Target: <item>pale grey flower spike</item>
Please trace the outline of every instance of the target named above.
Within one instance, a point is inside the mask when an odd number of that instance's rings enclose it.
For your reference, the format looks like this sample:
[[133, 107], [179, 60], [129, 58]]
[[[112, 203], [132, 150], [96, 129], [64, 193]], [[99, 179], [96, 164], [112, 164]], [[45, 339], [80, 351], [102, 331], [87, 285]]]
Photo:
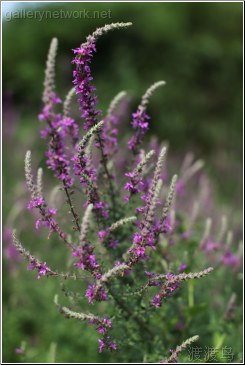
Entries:
[[31, 198], [34, 199], [37, 197], [37, 189], [34, 183], [34, 181], [31, 169], [31, 152], [29, 149], [26, 153], [25, 158], [25, 175], [27, 187], [31, 194]]
[[55, 87], [55, 62], [57, 51], [58, 46], [58, 42], [57, 38], [53, 38], [51, 42], [48, 54], [46, 65], [45, 75], [44, 84], [44, 88], [42, 100], [44, 104], [48, 104], [50, 102], [50, 98], [54, 95]]
[[158, 200], [162, 186], [162, 181], [163, 180], [159, 179], [156, 186], [154, 193], [154, 194], [150, 203], [146, 218], [145, 219], [144, 226], [148, 229], [143, 231], [145, 236], [148, 232], [148, 231], [152, 225], [153, 221], [154, 221], [155, 213], [157, 205]]
[[54, 302], [57, 307], [59, 308], [60, 312], [64, 314], [66, 317], [70, 318], [74, 318], [78, 320], [84, 321], [86, 320], [91, 321], [97, 323], [103, 323], [104, 321], [104, 319], [94, 315], [95, 314], [87, 313], [89, 314], [79, 312], [75, 312], [66, 307], [61, 306], [58, 301], [58, 295], [56, 294], [54, 298]]
[[43, 196], [43, 182], [42, 184], [43, 176], [43, 169], [40, 167], [37, 172], [37, 192], [40, 198], [41, 197]]
[[231, 245], [233, 240], [233, 233], [230, 229], [227, 233], [226, 240], [226, 245], [228, 249]]
[[89, 225], [90, 221], [91, 213], [93, 209], [93, 204], [89, 204], [86, 209], [84, 214], [81, 226], [80, 239], [80, 243], [83, 244], [84, 244], [89, 230]]
[[141, 105], [142, 108], [145, 110], [149, 102], [149, 100], [155, 90], [161, 86], [163, 86], [167, 83], [166, 82], [162, 80], [155, 83], [148, 88], [142, 98]]
[[226, 216], [222, 216], [221, 220], [221, 224], [220, 231], [217, 238], [217, 242], [221, 243], [223, 241], [225, 234], [227, 230], [227, 225], [228, 223], [227, 218]]
[[95, 291], [98, 291], [105, 283], [109, 282], [110, 279], [118, 275], [123, 273], [126, 270], [130, 269], [130, 267], [124, 263], [121, 264], [117, 266], [115, 266], [110, 270], [106, 273], [102, 275], [102, 277], [98, 280], [96, 284], [96, 288]]
[[203, 248], [204, 244], [205, 246], [206, 241], [209, 237], [211, 230], [212, 224], [212, 220], [209, 216], [209, 218], [207, 218], [205, 225], [204, 232], [202, 238], [200, 242], [200, 247]]
[[124, 28], [126, 28], [132, 25], [132, 23], [131, 22], [123, 23], [117, 22], [119, 23], [114, 23], [108, 24], [100, 28], [97, 28], [91, 35], [87, 37], [87, 42], [94, 42], [100, 37], [106, 33], [113, 30]]
[[185, 171], [184, 172], [181, 178], [181, 181], [185, 183], [194, 175], [200, 170], [202, 169], [204, 165], [204, 161], [200, 159], [200, 160], [197, 161], [192, 165]]
[[138, 176], [141, 172], [142, 174], [143, 169], [147, 164], [148, 162], [152, 157], [155, 153], [155, 152], [156, 151], [152, 150], [146, 154], [142, 160], [136, 167], [134, 171], [135, 176], [139, 177]]
[[73, 87], [67, 94], [64, 101], [63, 108], [63, 113], [64, 117], [69, 117], [70, 115], [70, 108], [73, 96], [75, 95], [75, 87]]
[[117, 108], [118, 106], [121, 102], [126, 96], [127, 95], [125, 91], [121, 91], [113, 98], [109, 106], [107, 113], [107, 118], [110, 118], [113, 114]]
[[[158, 158], [157, 164], [155, 169], [153, 178], [152, 183], [150, 187], [149, 193], [148, 204], [149, 205], [154, 195], [156, 187], [161, 175], [162, 169], [166, 154], [167, 148], [164, 146], [161, 151]], [[149, 209], [149, 206], [148, 207]]]
[[175, 350], [172, 350], [172, 354], [171, 355], [168, 359], [164, 360], [165, 363], [170, 363], [177, 362], [177, 358], [180, 353], [194, 342], [198, 341], [199, 337], [198, 335], [197, 335], [190, 338], [185, 341], [179, 346], [177, 346]]
[[104, 125], [104, 121], [101, 121], [98, 123], [89, 130], [78, 144], [78, 151], [80, 150], [84, 150], [84, 149], [91, 137], [97, 133], [103, 126]]
[[169, 212], [174, 200], [175, 192], [176, 183], [178, 178], [179, 177], [175, 174], [172, 179], [171, 182], [165, 204], [163, 208], [161, 222], [163, 225], [165, 221], [169, 213]]
[[109, 229], [109, 232], [111, 232], [115, 230], [119, 227], [128, 223], [130, 223], [138, 219], [137, 218], [136, 216], [130, 216], [132, 217], [124, 218], [112, 224]]

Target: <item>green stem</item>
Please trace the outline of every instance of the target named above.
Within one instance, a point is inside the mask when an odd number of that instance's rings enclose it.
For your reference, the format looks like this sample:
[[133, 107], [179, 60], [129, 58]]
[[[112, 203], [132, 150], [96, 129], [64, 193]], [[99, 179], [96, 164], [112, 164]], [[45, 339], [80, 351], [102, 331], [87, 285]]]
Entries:
[[194, 283], [193, 281], [189, 281], [188, 284], [188, 304], [189, 308], [195, 307], [194, 306]]
[[133, 319], [135, 320], [135, 321], [139, 326], [142, 329], [152, 336], [152, 338], [154, 338], [156, 334], [155, 333], [148, 325], [144, 320], [139, 317], [128, 307], [123, 299], [117, 295], [113, 289], [107, 284], [108, 289], [113, 298], [120, 308], [125, 312]]

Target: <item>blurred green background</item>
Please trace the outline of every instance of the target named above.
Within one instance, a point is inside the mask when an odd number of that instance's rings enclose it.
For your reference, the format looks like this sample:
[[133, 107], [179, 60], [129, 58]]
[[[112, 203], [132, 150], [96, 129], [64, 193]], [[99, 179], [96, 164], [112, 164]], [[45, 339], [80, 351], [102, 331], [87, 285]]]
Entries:
[[[57, 81], [59, 93], [63, 96], [70, 87], [72, 78], [72, 49], [78, 46], [91, 31], [107, 22], [131, 21], [135, 24], [129, 30], [109, 34], [98, 42], [98, 51], [94, 60], [93, 69], [101, 107], [105, 110], [112, 97], [120, 90], [127, 90], [133, 98], [133, 106], [137, 103], [141, 95], [150, 84], [160, 79], [166, 80], [167, 84], [165, 88], [158, 91], [152, 99], [150, 106], [150, 112], [152, 116], [151, 132], [170, 142], [173, 153], [194, 150], [198, 156], [207, 156], [211, 162], [210, 167], [214, 173], [218, 169], [216, 176], [224, 197], [238, 199], [241, 193], [242, 129], [242, 3], [141, 3], [78, 3], [42, 5], [42, 10], [110, 10], [111, 17], [107, 19], [38, 19], [12, 19], [3, 23], [3, 84], [4, 96], [11, 105], [20, 115], [22, 125], [26, 123], [30, 126], [34, 121], [29, 121], [39, 112], [45, 60], [50, 40], [55, 35], [59, 40], [59, 51], [57, 71]], [[223, 182], [228, 175], [232, 179], [225, 184]], [[27, 6], [19, 3], [19, 11]], [[36, 3], [31, 10], [38, 10]]]
[[[154, 82], [163, 79], [168, 84], [156, 92], [150, 103], [149, 110], [151, 117], [151, 133], [170, 143], [170, 154], [180, 159], [189, 151], [206, 160], [206, 168], [215, 183], [220, 205], [226, 205], [230, 211], [240, 215], [242, 204], [242, 24], [242, 3], [72, 3], [32, 4], [19, 3], [5, 11], [38, 10], [110, 10], [111, 17], [107, 19], [23, 19], [3, 20], [3, 173], [4, 223], [11, 225], [15, 215], [15, 203], [18, 196], [21, 211], [26, 202], [24, 184], [23, 161], [25, 151], [30, 148], [34, 150], [36, 164], [40, 162], [45, 146], [39, 139], [37, 116], [40, 110], [45, 60], [51, 38], [55, 36], [59, 38], [59, 49], [57, 61], [57, 91], [62, 98], [72, 85], [72, 49], [77, 47], [95, 28], [111, 22], [132, 21], [133, 25], [129, 30], [112, 32], [99, 40], [93, 66], [94, 80], [98, 91], [101, 108], [105, 111], [112, 97], [121, 90], [127, 90], [132, 98], [132, 112], [146, 88]], [[4, 362], [21, 362], [14, 349], [20, 346], [21, 339], [29, 341], [28, 346], [32, 348], [31, 361], [46, 362], [53, 351], [48, 348], [52, 341], [65, 344], [58, 348], [58, 361], [82, 361], [98, 361], [96, 343], [88, 340], [92, 332], [85, 331], [85, 325], [62, 319], [50, 302], [57, 289], [57, 283], [43, 280], [40, 287], [35, 285], [35, 278], [22, 265], [12, 268], [7, 260], [4, 264], [5, 273], [3, 285], [4, 293]], [[44, 247], [46, 242], [27, 233], [23, 235], [30, 246], [32, 237]], [[27, 221], [22, 216], [21, 229], [31, 232]], [[33, 312], [38, 315], [33, 319]], [[69, 333], [74, 333], [71, 340]], [[19, 218], [15, 224], [19, 226]]]

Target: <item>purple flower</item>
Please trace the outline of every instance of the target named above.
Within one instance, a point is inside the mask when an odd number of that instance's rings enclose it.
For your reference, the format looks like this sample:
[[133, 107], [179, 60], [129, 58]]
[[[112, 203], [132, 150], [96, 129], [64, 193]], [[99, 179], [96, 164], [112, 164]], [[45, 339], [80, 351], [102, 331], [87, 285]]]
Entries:
[[51, 138], [49, 145], [49, 149], [46, 155], [48, 157], [47, 162], [48, 168], [54, 171], [57, 178], [63, 183], [65, 188], [71, 187], [73, 183], [73, 180], [70, 175], [70, 162], [68, 157], [66, 153], [65, 154], [65, 149], [63, 141], [62, 130], [63, 129], [59, 130], [60, 126], [59, 125], [56, 129], [53, 127]]
[[117, 345], [114, 341], [110, 341], [109, 344], [110, 351], [112, 352], [117, 350]]
[[113, 249], [116, 249], [118, 246], [119, 241], [115, 239], [113, 239], [109, 241], [108, 246]]
[[30, 201], [28, 205], [28, 209], [32, 209], [34, 208], [41, 207], [45, 202], [43, 198], [41, 197], [37, 197], [39, 198], [36, 198]]
[[52, 215], [56, 215], [57, 213], [57, 209], [55, 209], [49, 208], [48, 211], [49, 214]]
[[78, 96], [78, 101], [80, 105], [80, 109], [82, 113], [81, 116], [84, 120], [84, 130], [88, 130], [97, 123], [97, 119], [100, 114], [101, 116], [101, 111], [94, 108], [97, 104], [97, 97], [95, 93], [95, 87], [90, 83], [93, 79], [91, 73], [90, 64], [92, 60], [93, 54], [96, 50], [95, 45], [93, 41], [88, 41], [79, 48], [74, 49], [75, 56], [72, 62], [76, 65], [76, 69], [73, 71], [73, 75], [74, 79], [73, 82], [75, 86], [76, 92]]
[[179, 272], [182, 272], [186, 270], [187, 268], [187, 264], [183, 262], [184, 263], [181, 263], [178, 269]]
[[204, 248], [205, 251], [207, 252], [211, 252], [220, 248], [221, 248], [221, 245], [219, 243], [215, 242], [210, 239], [209, 239], [206, 244]]
[[225, 266], [230, 267], [234, 269], [240, 267], [241, 261], [239, 257], [231, 252], [232, 251], [227, 250], [223, 255], [221, 260]]
[[142, 236], [140, 233], [135, 233], [133, 240], [133, 243], [138, 244], [142, 244], [143, 237]]
[[127, 203], [130, 200], [131, 196], [140, 192], [144, 190], [146, 186], [146, 185], [143, 181], [142, 177], [138, 174], [140, 173], [132, 172], [128, 172], [124, 174], [129, 178], [127, 182], [125, 183], [124, 188], [126, 190], [131, 194], [126, 196], [125, 195], [124, 199]]
[[113, 127], [117, 124], [119, 118], [115, 115], [110, 116], [104, 119], [104, 124], [101, 135], [104, 145], [104, 152], [108, 158], [108, 156], [113, 156], [118, 150], [118, 128]]
[[179, 197], [184, 197], [186, 194], [186, 188], [183, 181], [182, 180], [178, 180], [176, 184], [175, 190], [177, 195], [181, 196]]
[[173, 228], [170, 222], [170, 218], [168, 215], [167, 218], [165, 220], [163, 228], [163, 233], [165, 233], [165, 234], [172, 231]]
[[63, 184], [65, 188], [70, 188], [73, 184], [73, 180], [70, 175], [70, 159], [67, 154], [69, 148], [65, 144], [65, 137], [69, 134], [71, 135], [73, 140], [77, 141], [78, 131], [78, 127], [75, 122], [75, 121], [70, 118], [63, 118], [61, 114], [58, 114], [53, 111], [55, 104], [62, 102], [55, 94], [49, 101], [48, 105], [44, 105], [42, 113], [38, 116], [40, 121], [46, 121], [47, 125], [41, 133], [41, 136], [44, 138], [50, 137], [49, 146], [48, 151], [46, 152], [48, 168], [54, 171], [55, 175]]
[[[101, 321], [99, 325], [96, 329], [98, 332], [98, 333], [103, 334], [107, 333], [108, 329], [111, 327], [112, 323], [113, 322], [109, 319], [105, 317], [103, 320], [104, 321]], [[89, 322], [93, 324], [95, 322]]]
[[153, 235], [149, 233], [147, 237], [147, 245], [151, 247], [153, 249], [155, 249], [154, 245], [155, 241], [154, 236]]
[[104, 334], [108, 331], [107, 330], [103, 325], [101, 325], [97, 327], [97, 330], [99, 334]]
[[103, 325], [105, 325], [105, 326], [110, 328], [112, 324], [112, 321], [109, 319], [105, 317], [103, 320]]
[[40, 218], [36, 220], [35, 227], [37, 230], [39, 229], [42, 223], [42, 219]]
[[141, 257], [145, 257], [145, 248], [143, 247], [137, 247], [136, 246], [135, 251], [136, 256]]
[[96, 299], [96, 300], [101, 301], [106, 301], [107, 299], [107, 295], [104, 288], [102, 287], [97, 290], [96, 289], [96, 285], [94, 284], [90, 285], [86, 291], [86, 294], [84, 295], [88, 298], [88, 302], [91, 303]]
[[155, 274], [147, 271], [145, 271], [145, 273], [148, 277], [152, 277], [156, 275]]
[[12, 236], [12, 230], [8, 227], [4, 227], [2, 234], [3, 243], [4, 247], [3, 252], [5, 257], [10, 260], [11, 265], [14, 264], [16, 264], [21, 258], [21, 257], [15, 246], [13, 245]]
[[99, 339], [98, 338], [99, 346], [99, 351], [100, 353], [104, 351], [102, 350], [104, 350], [106, 346], [103, 340]]
[[136, 208], [136, 213], [140, 213], [140, 214], [144, 213], [145, 208], [143, 207], [140, 207]]
[[98, 232], [98, 235], [101, 240], [104, 240], [108, 235], [108, 231], [104, 230], [102, 230]]
[[182, 233], [181, 237], [185, 240], [189, 239], [191, 234], [191, 232], [187, 231], [183, 233]]
[[96, 295], [95, 294], [95, 285], [89, 285], [88, 290], [87, 288], [85, 296], [86, 295], [88, 299], [89, 304], [90, 303], [94, 300]]
[[73, 251], [72, 256], [78, 258], [78, 261], [74, 263], [74, 266], [90, 272], [93, 276], [97, 278], [100, 273], [100, 266], [97, 261], [96, 258], [95, 254], [93, 252], [94, 248], [91, 245], [85, 244], [83, 246], [79, 246], [76, 250]]
[[43, 276], [47, 274], [50, 270], [47, 266], [45, 261], [38, 269], [38, 274], [39, 272], [38, 279], [42, 278], [40, 277]]
[[174, 277], [174, 275], [170, 273], [167, 273], [163, 283], [160, 281], [163, 279], [155, 279], [150, 277], [152, 276], [149, 276], [149, 280], [148, 285], [151, 286], [155, 286], [160, 287], [160, 292], [154, 296], [150, 303], [157, 308], [158, 308], [162, 305], [163, 299], [167, 298], [171, 296], [172, 296], [175, 291], [175, 290], [179, 288], [179, 282], [173, 281]]
[[149, 124], [147, 120], [151, 119], [150, 118], [148, 114], [146, 114], [144, 110], [143, 110], [140, 106], [136, 112], [132, 114], [133, 118], [132, 122], [132, 126], [135, 131], [135, 133], [132, 138], [128, 141], [128, 148], [133, 151], [136, 152], [143, 140], [143, 138], [145, 134], [148, 129]]
[[36, 278], [40, 279], [42, 275], [43, 276], [48, 275], [48, 273], [51, 271], [50, 268], [47, 267], [46, 262], [42, 263], [37, 262], [39, 261], [35, 261], [31, 263], [27, 268], [28, 270], [32, 270], [37, 269], [38, 271], [38, 277]]
[[17, 355], [21, 355], [24, 354], [24, 350], [20, 348], [16, 348], [15, 351], [15, 352]]
[[151, 302], [153, 306], [156, 306], [154, 307], [159, 308], [161, 305], [162, 298], [160, 294], [157, 294], [152, 300]]
[[115, 341], [110, 341], [110, 337], [108, 335], [106, 338], [100, 339], [98, 340], [99, 344], [99, 351], [100, 353], [103, 352], [104, 349], [108, 349], [112, 352], [116, 350], [117, 350], [117, 345]]
[[36, 264], [34, 263], [30, 265], [26, 268], [29, 270], [34, 270], [36, 268]]

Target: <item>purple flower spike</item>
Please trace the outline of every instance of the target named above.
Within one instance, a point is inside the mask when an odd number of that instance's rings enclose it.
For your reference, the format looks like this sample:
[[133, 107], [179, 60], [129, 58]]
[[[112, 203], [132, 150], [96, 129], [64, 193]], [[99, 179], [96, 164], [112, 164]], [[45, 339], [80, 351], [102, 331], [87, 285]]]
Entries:
[[75, 56], [72, 62], [76, 65], [76, 69], [73, 71], [73, 75], [74, 79], [73, 82], [75, 86], [76, 92], [78, 96], [78, 101], [80, 105], [80, 109], [82, 113], [81, 116], [84, 120], [84, 130], [87, 131], [93, 126], [97, 123], [98, 116], [101, 116], [101, 111], [94, 108], [97, 104], [97, 97], [95, 93], [95, 87], [90, 83], [93, 79], [91, 73], [90, 64], [92, 60], [93, 54], [96, 50], [95, 45], [93, 41], [88, 41], [79, 48], [73, 50], [75, 55]]
[[132, 125], [133, 129], [136, 131], [132, 138], [128, 141], [128, 148], [133, 151], [136, 152], [143, 140], [143, 138], [149, 126], [148, 120], [150, 119], [149, 115], [145, 113], [141, 106], [140, 106], [136, 112], [132, 114], [133, 118]]

